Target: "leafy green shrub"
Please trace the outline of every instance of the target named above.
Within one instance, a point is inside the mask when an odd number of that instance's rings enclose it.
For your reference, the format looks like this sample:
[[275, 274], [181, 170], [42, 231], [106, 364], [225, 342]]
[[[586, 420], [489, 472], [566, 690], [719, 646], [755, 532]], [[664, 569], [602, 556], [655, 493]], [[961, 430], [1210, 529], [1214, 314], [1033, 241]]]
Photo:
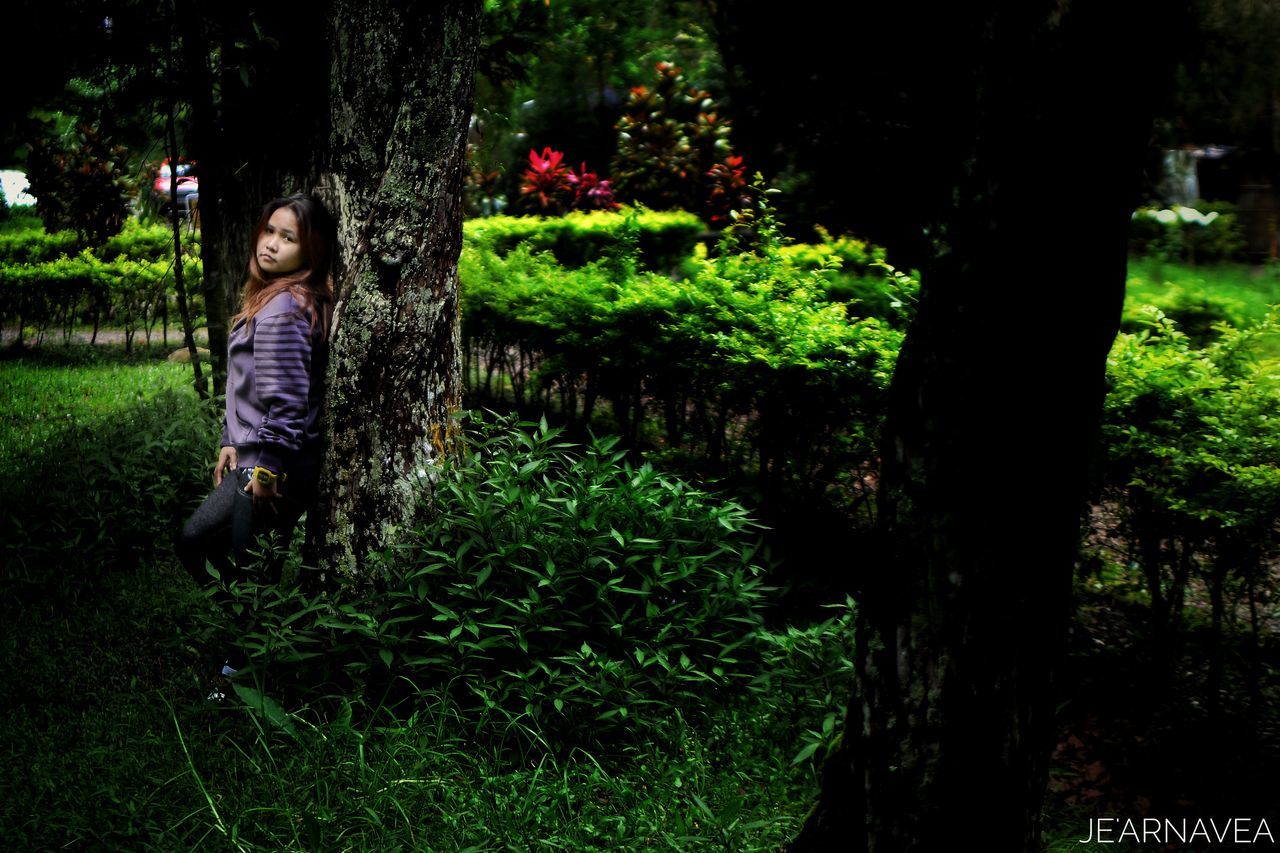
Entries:
[[1122, 330], [1132, 335], [1150, 327], [1152, 306], [1174, 323], [1181, 334], [1185, 334], [1192, 348], [1203, 348], [1217, 338], [1224, 326], [1241, 327], [1245, 325], [1243, 304], [1222, 295], [1190, 290], [1178, 284], [1168, 283], [1163, 293], [1147, 297], [1143, 303], [1133, 303], [1126, 306], [1122, 322]]
[[[637, 230], [638, 264], [647, 269], [662, 271], [677, 268], [690, 254], [705, 228], [694, 214], [677, 211], [664, 212], [623, 210], [618, 212], [600, 211], [577, 211], [561, 217], [521, 217], [497, 216], [468, 220], [464, 224], [464, 237], [469, 248], [505, 255], [518, 246], [527, 245], [533, 251], [548, 251], [565, 267], [574, 268], [609, 257], [621, 241], [626, 228], [633, 227]], [[633, 217], [634, 227], [625, 224]]]
[[819, 228], [820, 243], [782, 245], [777, 249], [781, 258], [800, 269], [820, 271], [826, 282], [825, 295], [830, 301], [844, 303], [853, 317], [875, 317], [903, 328], [910, 317], [910, 308], [918, 298], [919, 283], [914, 277], [896, 272], [886, 262], [886, 254], [883, 248], [849, 236], [833, 238], [823, 229]]
[[[103, 320], [112, 320], [124, 327], [127, 345], [131, 347], [135, 333], [142, 329], [148, 336], [171, 294], [173, 285], [172, 232], [164, 226], [144, 226], [131, 219], [125, 229], [96, 249], [68, 255], [76, 237], [69, 231], [48, 234], [40, 227], [9, 230], [0, 233], [0, 317], [20, 327], [33, 326], [41, 333], [52, 324], [60, 325], [67, 337], [79, 319], [91, 316], [95, 329]], [[184, 239], [184, 271], [188, 281], [197, 281], [201, 275], [198, 240]], [[197, 303], [201, 300], [198, 293], [192, 295]]]
[[523, 727], [564, 743], [597, 743], [657, 726], [679, 701], [688, 702], [751, 677], [756, 672], [750, 642], [768, 593], [760, 579], [758, 528], [741, 507], [644, 466], [629, 466], [614, 439], [598, 439], [581, 449], [565, 443], [543, 422], [531, 433], [502, 418], [467, 438], [465, 453], [424, 478], [422, 517], [405, 535], [405, 542], [380, 560], [371, 592], [347, 592], [328, 607], [299, 593], [276, 605], [276, 593], [248, 583], [235, 585], [239, 596], [255, 596], [262, 627], [240, 641], [257, 655], [280, 664], [343, 660], [347, 671], [375, 681], [403, 677], [418, 687], [445, 686], [473, 719]]
[[[47, 232], [36, 218], [26, 218], [12, 227], [0, 232], [0, 264], [31, 264], [55, 260], [61, 255], [75, 255], [76, 234], [72, 231]], [[108, 261], [124, 257], [137, 261], [151, 261], [172, 259], [173, 241], [171, 228], [163, 224], [146, 225], [134, 219], [129, 219], [120, 232], [105, 240], [103, 244], [91, 250], [95, 257]], [[199, 237], [183, 234], [183, 247], [198, 254]]]
[[[112, 146], [95, 126], [81, 125], [72, 139], [58, 142], [41, 139], [32, 144], [27, 160], [31, 193], [36, 199], [36, 209], [50, 231], [72, 230], [76, 235], [76, 249], [98, 246], [122, 229], [128, 218], [128, 194], [125, 168], [126, 148], [118, 145]], [[60, 149], [55, 146], [69, 141], [68, 147]]]
[[1154, 254], [1167, 261], [1177, 260], [1200, 263], [1242, 259], [1246, 244], [1235, 206], [1226, 202], [1197, 202], [1196, 208], [1177, 206], [1169, 209], [1141, 208], [1133, 214], [1130, 230], [1130, 249], [1139, 254]]
[[843, 604], [831, 606], [838, 614], [804, 627], [788, 626], [777, 630], [760, 629], [757, 638], [762, 650], [762, 664], [760, 673], [750, 687], [762, 695], [786, 697], [791, 726], [802, 731], [801, 747], [792, 760], [797, 764], [811, 759], [819, 766], [841, 731], [843, 718], [853, 689], [854, 625], [857, 610], [851, 598]]
[[1280, 410], [1280, 377], [1255, 355], [1258, 340], [1280, 329], [1274, 312], [1261, 323], [1244, 329], [1225, 328], [1218, 339], [1199, 350], [1158, 308], [1146, 308], [1144, 330], [1119, 336], [1108, 361], [1108, 389], [1102, 429], [1105, 452], [1102, 488], [1120, 507], [1122, 532], [1130, 542], [1131, 558], [1144, 574], [1158, 640], [1176, 630], [1188, 583], [1200, 574], [1213, 600], [1215, 624], [1220, 628], [1230, 584], [1253, 600], [1269, 582], [1260, 567], [1274, 550], [1274, 520], [1280, 512], [1280, 430], [1276, 429], [1276, 412]]
[[46, 232], [38, 220], [26, 220], [26, 224], [31, 227], [7, 229], [0, 234], [0, 265], [36, 263], [54, 259], [61, 255], [75, 254], [76, 236], [74, 232], [68, 230], [52, 233]]
[[821, 493], [835, 478], [865, 465], [875, 457], [874, 441], [889, 379], [916, 283], [888, 267], [880, 285], [889, 319], [855, 316], [851, 307], [828, 300], [826, 274], [839, 260], [831, 249], [817, 256], [818, 268], [805, 268], [790, 261], [766, 215], [753, 225], [764, 240], [754, 252], [722, 252], [712, 260], [699, 253], [686, 263], [687, 281], [637, 271], [625, 254], [571, 271], [524, 246], [503, 256], [472, 246], [460, 259], [463, 330], [471, 388], [489, 394], [506, 383], [519, 406], [548, 408], [558, 396], [562, 416], [590, 425], [600, 399], [610, 402], [607, 429], [636, 442], [650, 412], [661, 414], [662, 443], [716, 471], [751, 469], [773, 488], [787, 481]]
[[[799, 243], [780, 246], [778, 250], [779, 255], [798, 268], [807, 270], [834, 269], [856, 274], [865, 274], [871, 271], [875, 264], [885, 260], [885, 250], [861, 240], [848, 236], [833, 238], [823, 228], [817, 231], [822, 242], [814, 244], [803, 244]], [[831, 264], [832, 259], [837, 263]]]

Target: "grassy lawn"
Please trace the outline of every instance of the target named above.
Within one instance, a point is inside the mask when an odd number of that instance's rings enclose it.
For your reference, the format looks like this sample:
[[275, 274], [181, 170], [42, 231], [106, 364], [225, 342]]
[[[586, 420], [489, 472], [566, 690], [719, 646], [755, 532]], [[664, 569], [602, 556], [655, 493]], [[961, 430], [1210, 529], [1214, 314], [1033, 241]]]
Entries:
[[1131, 257], [1129, 263], [1127, 289], [1128, 302], [1148, 300], [1168, 292], [1171, 282], [1193, 293], [1217, 298], [1237, 307], [1245, 321], [1259, 321], [1272, 305], [1280, 304], [1280, 267], [1237, 263], [1214, 264], [1195, 266], [1179, 263], [1168, 263], [1149, 257]]
[[217, 425], [199, 411], [185, 366], [51, 349], [39, 356], [0, 361], [0, 471], [9, 483], [0, 490], [0, 535], [7, 553], [0, 575], [0, 648], [9, 695], [0, 716], [6, 760], [0, 775], [0, 834], [8, 849], [83, 848], [133, 850], [496, 849], [776, 849], [795, 833], [817, 789], [813, 763], [792, 764], [804, 728], [819, 724], [799, 717], [790, 698], [746, 695], [709, 708], [675, 709], [657, 737], [606, 753], [511, 750], [510, 745], [483, 740], [439, 695], [425, 694], [412, 717], [394, 719], [358, 697], [333, 697], [325, 708], [291, 707], [285, 725], [274, 725], [237, 702], [219, 705], [205, 701], [211, 664], [204, 623], [216, 617], [171, 556], [169, 538], [204, 491]]
[[146, 401], [161, 389], [189, 389], [191, 384], [190, 368], [161, 360], [136, 358], [126, 359], [110, 350], [96, 352], [86, 347], [54, 348], [40, 360], [16, 359], [0, 361], [0, 470], [9, 470], [18, 460], [50, 451], [49, 442], [61, 432], [78, 423], [98, 421]]
[[[117, 348], [47, 347], [37, 356], [0, 358], [0, 649], [9, 696], [0, 713], [6, 761], [0, 775], [0, 835], [8, 849], [469, 850], [548, 848], [575, 850], [775, 850], [795, 835], [818, 788], [814, 761], [793, 762], [807, 732], [823, 725], [786, 688], [674, 709], [656, 736], [605, 753], [519, 748], [483, 736], [438, 693], [424, 693], [413, 716], [393, 718], [359, 696], [332, 696], [323, 707], [289, 707], [287, 717], [253, 714], [243, 703], [208, 704], [210, 607], [172, 558], [169, 538], [207, 489], [217, 420], [194, 399], [188, 367], [125, 355]], [[1079, 849], [1088, 816], [1136, 816], [1135, 802], [1213, 804], [1223, 766], [1238, 768], [1226, 794], [1271, 797], [1275, 744], [1259, 749], [1228, 723], [1216, 732], [1179, 690], [1199, 691], [1196, 640], [1188, 639], [1187, 674], [1171, 678], [1158, 694], [1133, 677], [1142, 668], [1141, 611], [1113, 592], [1083, 596], [1065, 679], [1070, 699], [1059, 708], [1061, 745], [1045, 814], [1047, 850]], [[1190, 267], [1139, 261], [1130, 266], [1129, 299], [1160, 298], [1173, 286], [1235, 302], [1244, 320], [1258, 319], [1280, 296], [1280, 277], [1244, 266]]]

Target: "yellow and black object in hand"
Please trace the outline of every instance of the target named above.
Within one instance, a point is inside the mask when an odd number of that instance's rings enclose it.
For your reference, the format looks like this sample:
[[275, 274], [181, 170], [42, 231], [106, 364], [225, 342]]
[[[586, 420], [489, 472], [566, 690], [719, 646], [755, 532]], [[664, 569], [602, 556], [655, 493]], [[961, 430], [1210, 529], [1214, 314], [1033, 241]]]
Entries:
[[266, 486], [274, 484], [278, 479], [282, 481], [287, 480], [287, 474], [279, 474], [266, 468], [257, 465], [253, 470], [252, 475], [256, 481]]

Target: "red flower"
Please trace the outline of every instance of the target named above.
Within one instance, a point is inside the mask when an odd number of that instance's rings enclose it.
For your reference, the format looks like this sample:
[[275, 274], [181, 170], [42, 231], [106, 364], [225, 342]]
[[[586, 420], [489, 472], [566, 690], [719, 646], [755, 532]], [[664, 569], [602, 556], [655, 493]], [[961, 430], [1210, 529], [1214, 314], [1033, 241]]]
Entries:
[[522, 195], [531, 196], [537, 199], [542, 210], [559, 212], [561, 200], [558, 196], [571, 189], [569, 180], [570, 172], [563, 164], [563, 153], [546, 146], [540, 154], [531, 149], [529, 153], [529, 167], [525, 170], [520, 191]]

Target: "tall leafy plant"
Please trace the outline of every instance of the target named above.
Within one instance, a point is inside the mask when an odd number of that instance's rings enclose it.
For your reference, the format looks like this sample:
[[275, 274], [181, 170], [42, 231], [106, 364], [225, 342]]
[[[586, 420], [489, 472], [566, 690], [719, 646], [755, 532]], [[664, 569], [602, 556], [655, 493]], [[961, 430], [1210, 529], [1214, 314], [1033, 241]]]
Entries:
[[642, 735], [661, 724], [675, 708], [695, 706], [706, 694], [750, 681], [755, 672], [753, 643], [769, 591], [763, 584], [758, 526], [742, 507], [645, 466], [630, 465], [612, 437], [575, 448], [545, 424], [519, 424], [507, 417], [469, 431], [464, 454], [433, 472], [420, 471], [423, 512], [397, 548], [384, 554], [375, 588], [350, 592], [331, 602], [248, 583], [234, 589], [261, 619], [256, 630], [238, 640], [262, 663], [329, 669], [289, 681], [298, 684], [324, 684], [337, 666], [372, 684], [413, 684], [413, 691], [444, 690], [477, 725], [489, 720], [505, 731], [523, 729], [559, 743], [595, 744]]
[[687, 81], [681, 69], [668, 61], [656, 63], [657, 80], [651, 86], [641, 85], [632, 88], [622, 118], [617, 122], [618, 147], [612, 167], [620, 196], [627, 201], [635, 201], [656, 209], [678, 208], [693, 211], [707, 211], [714, 226], [728, 225], [728, 211], [741, 207], [746, 201], [741, 158], [733, 155], [730, 144], [730, 124], [710, 93]]
[[113, 145], [94, 127], [86, 124], [81, 127], [66, 146], [51, 140], [38, 140], [33, 143], [28, 158], [28, 177], [31, 193], [36, 197], [36, 208], [49, 233], [68, 229], [76, 233], [79, 247], [99, 246], [122, 229], [128, 216], [128, 195], [124, 160], [127, 152], [122, 146]]

